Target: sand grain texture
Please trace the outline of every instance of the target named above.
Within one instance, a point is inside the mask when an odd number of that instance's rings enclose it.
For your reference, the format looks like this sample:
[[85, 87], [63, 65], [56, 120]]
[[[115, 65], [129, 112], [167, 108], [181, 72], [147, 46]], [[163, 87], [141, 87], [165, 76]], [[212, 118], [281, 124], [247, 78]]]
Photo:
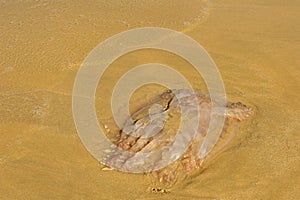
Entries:
[[[300, 73], [299, 68], [300, 36], [300, 2], [295, 0], [285, 2], [278, 0], [251, 0], [210, 1], [209, 13], [208, 17], [198, 10], [202, 7], [201, 1], [192, 0], [184, 6], [177, 0], [171, 6], [167, 6], [168, 1], [147, 1], [135, 4], [136, 1], [107, 1], [91, 2], [77, 1], [72, 3], [68, 1], [0, 1], [0, 131], [0, 199], [178, 199], [300, 199], [300, 184], [299, 109]], [[256, 109], [254, 118], [240, 127], [237, 135], [227, 149], [208, 163], [203, 171], [173, 189], [170, 193], [162, 195], [149, 192], [149, 178], [143, 175], [127, 174], [115, 171], [101, 171], [102, 166], [87, 152], [77, 135], [72, 117], [71, 96], [74, 79], [81, 63], [90, 51], [102, 41], [115, 34], [132, 28], [145, 26], [160, 26], [184, 32], [200, 43], [211, 54], [223, 77], [229, 100], [240, 101]], [[146, 50], [129, 54], [116, 60], [105, 74], [97, 92], [97, 112], [99, 119], [104, 121], [110, 118], [109, 97], [113, 86], [121, 75], [133, 66], [147, 62], [161, 62], [172, 66], [186, 76], [195, 88], [203, 90], [203, 82], [184, 60], [165, 52]], [[145, 94], [148, 99], [162, 91], [141, 88], [140, 94]]]

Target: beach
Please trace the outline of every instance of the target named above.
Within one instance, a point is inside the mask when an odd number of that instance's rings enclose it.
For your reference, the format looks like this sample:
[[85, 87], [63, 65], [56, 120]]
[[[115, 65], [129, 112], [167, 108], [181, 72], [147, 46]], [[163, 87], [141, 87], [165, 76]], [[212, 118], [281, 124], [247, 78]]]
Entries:
[[[277, 0], [236, 0], [224, 1], [218, 0], [206, 1], [192, 0], [187, 3], [178, 0], [168, 1], [126, 1], [73, 1], [0, 1], [0, 78], [0, 199], [190, 199], [300, 199], [300, 150], [299, 121], [300, 105], [299, 101], [300, 81], [300, 1], [291, 0], [287, 3]], [[232, 101], [240, 101], [253, 108], [254, 114], [249, 120], [242, 122], [234, 139], [222, 152], [207, 162], [201, 172], [176, 185], [166, 194], [151, 192], [152, 180], [148, 175], [102, 170], [105, 166], [95, 159], [86, 149], [79, 137], [73, 120], [72, 107], [72, 91], [77, 72], [87, 55], [100, 43], [114, 35], [127, 30], [143, 27], [162, 27], [181, 32], [197, 41], [209, 54], [214, 61], [222, 77], [228, 99]], [[206, 90], [205, 82], [185, 60], [168, 52], [146, 49], [126, 54], [114, 61], [104, 74], [97, 88], [96, 103], [98, 121], [105, 123], [111, 119], [110, 100], [114, 85], [123, 74], [134, 66], [150, 62], [162, 63], [171, 66], [186, 77], [194, 88]], [[156, 85], [145, 85], [131, 100], [132, 104], [140, 105], [165, 89]]]

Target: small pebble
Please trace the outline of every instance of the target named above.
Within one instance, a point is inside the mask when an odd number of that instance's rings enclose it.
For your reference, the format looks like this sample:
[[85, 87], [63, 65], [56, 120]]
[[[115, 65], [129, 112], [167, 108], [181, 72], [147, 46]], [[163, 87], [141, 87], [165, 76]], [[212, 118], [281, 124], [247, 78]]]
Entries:
[[7, 66], [3, 68], [5, 72], [6, 71], [11, 71], [15, 68], [12, 66]]
[[192, 24], [188, 21], [184, 21], [183, 24], [186, 26]]

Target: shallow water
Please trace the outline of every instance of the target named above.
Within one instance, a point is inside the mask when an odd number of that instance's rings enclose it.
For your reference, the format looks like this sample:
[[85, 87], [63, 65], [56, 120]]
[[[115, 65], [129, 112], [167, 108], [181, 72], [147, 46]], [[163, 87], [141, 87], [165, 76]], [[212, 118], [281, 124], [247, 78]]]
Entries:
[[[73, 3], [66, 2], [30, 1], [0, 1], [0, 33], [1, 37], [0, 50], [0, 131], [0, 194], [2, 199], [123, 199], [299, 199], [300, 195], [299, 118], [299, 95], [300, 9], [299, 1], [290, 1], [288, 4], [278, 0], [254, 1], [210, 1], [210, 6], [208, 10], [205, 2], [193, 0], [184, 4], [173, 0], [171, 7], [168, 1], [153, 1], [138, 3], [134, 1]], [[150, 176], [135, 174], [127, 174], [115, 171], [102, 171], [103, 166], [87, 152], [77, 135], [72, 116], [71, 97], [74, 80], [81, 63], [90, 51], [102, 41], [115, 34], [132, 28], [146, 26], [161, 26], [183, 32], [198, 41], [209, 53], [217, 65], [224, 81], [228, 98], [233, 101], [240, 101], [255, 108], [255, 116], [250, 120], [242, 123], [235, 138], [223, 152], [206, 164], [204, 170], [178, 185], [169, 194], [159, 194], [148, 192], [152, 185]], [[129, 69], [139, 64], [150, 62], [163, 63], [172, 67], [187, 77], [195, 88], [206, 90], [204, 83], [186, 61], [169, 53], [152, 50], [145, 50], [131, 53], [116, 60], [105, 73], [98, 87], [96, 108], [99, 120], [108, 121], [111, 117], [109, 102], [114, 83]], [[147, 86], [140, 89], [130, 102], [138, 102], [142, 105], [144, 101], [134, 101], [146, 93], [145, 101], [160, 93], [164, 88], [156, 86]]]

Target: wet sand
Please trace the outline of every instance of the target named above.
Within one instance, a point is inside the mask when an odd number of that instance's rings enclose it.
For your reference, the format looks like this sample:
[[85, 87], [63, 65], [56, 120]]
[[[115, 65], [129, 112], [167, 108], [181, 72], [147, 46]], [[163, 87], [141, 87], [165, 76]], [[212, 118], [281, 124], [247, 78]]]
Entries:
[[[0, 8], [0, 78], [0, 199], [300, 199], [300, 184], [299, 109], [300, 73], [299, 68], [300, 36], [300, 3], [296, 1], [283, 2], [278, 0], [254, 1], [245, 0], [241, 1], [233, 0], [224, 2], [219, 0], [211, 1], [208, 10], [205, 3], [194, 0], [184, 4], [179, 1], [146, 1], [140, 4], [134, 1], [106, 2], [100, 3], [79, 1], [75, 3], [38, 1], [0, 1]], [[82, 144], [76, 132], [72, 117], [71, 96], [76, 73], [84, 59], [92, 49], [102, 41], [117, 33], [133, 28], [146, 26], [159, 26], [181, 31], [198, 41], [209, 53], [217, 65], [225, 83], [228, 99], [242, 102], [253, 107], [255, 111], [255, 117], [240, 126], [238, 134], [225, 150], [205, 165], [204, 170], [173, 188], [169, 194], [154, 194], [148, 191], [152, 185], [150, 176], [101, 170], [104, 166], [91, 156]], [[96, 106], [99, 120], [110, 119], [109, 100], [114, 84], [122, 74], [135, 65], [155, 60], [172, 66], [187, 77], [195, 88], [205, 89], [201, 77], [196, 75], [189, 65], [183, 60], [167, 53], [149, 50], [127, 54], [115, 61], [105, 75], [97, 90], [98, 101]], [[140, 95], [147, 93], [147, 98], [159, 93], [162, 88], [149, 92], [149, 88], [141, 88]]]

